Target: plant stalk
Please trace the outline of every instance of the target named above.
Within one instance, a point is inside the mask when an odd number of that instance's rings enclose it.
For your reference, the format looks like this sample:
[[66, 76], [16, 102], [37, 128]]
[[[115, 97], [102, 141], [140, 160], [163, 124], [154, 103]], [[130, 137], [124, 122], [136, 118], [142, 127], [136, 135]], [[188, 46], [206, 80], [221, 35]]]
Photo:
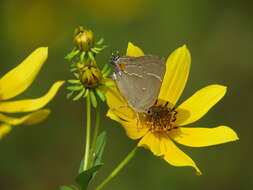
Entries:
[[122, 161], [105, 179], [99, 186], [98, 185], [96, 189], [95, 187], [95, 190], [100, 190], [113, 178], [118, 174], [121, 170], [134, 156], [138, 147], [136, 146]]
[[84, 164], [83, 169], [86, 170], [88, 169], [89, 162], [89, 158], [90, 144], [90, 139], [91, 123], [91, 104], [90, 95], [88, 94], [86, 98], [86, 109], [87, 113], [86, 128], [86, 142], [85, 147]]
[[95, 123], [95, 127], [94, 129], [92, 142], [90, 154], [89, 159], [90, 164], [88, 165], [91, 165], [93, 160], [92, 161], [93, 153], [95, 150], [96, 143], [99, 131], [100, 125], [100, 105], [98, 101], [98, 104], [96, 108]]

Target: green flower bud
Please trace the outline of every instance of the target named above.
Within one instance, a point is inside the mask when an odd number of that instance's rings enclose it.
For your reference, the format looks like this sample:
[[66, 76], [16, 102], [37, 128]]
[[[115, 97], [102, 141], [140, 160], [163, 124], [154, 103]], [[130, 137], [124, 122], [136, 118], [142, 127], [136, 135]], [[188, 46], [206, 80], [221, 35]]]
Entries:
[[89, 66], [91, 65], [87, 66], [86, 66], [82, 68], [80, 75], [80, 79], [83, 85], [87, 87], [95, 87], [99, 85], [102, 79], [102, 75], [101, 72], [98, 67], [94, 66]]
[[85, 29], [81, 26], [77, 28], [76, 27], [74, 34], [74, 40], [73, 42], [78, 50], [83, 51], [88, 51], [93, 47], [94, 43], [94, 36], [92, 31], [91, 30], [87, 30]]

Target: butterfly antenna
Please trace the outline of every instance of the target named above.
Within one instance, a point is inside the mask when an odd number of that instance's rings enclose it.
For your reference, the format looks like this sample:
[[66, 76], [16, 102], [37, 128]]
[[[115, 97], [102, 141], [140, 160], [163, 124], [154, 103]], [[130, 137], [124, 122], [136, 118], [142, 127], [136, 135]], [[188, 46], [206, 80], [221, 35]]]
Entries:
[[111, 55], [110, 62], [111, 64], [116, 65], [117, 60], [120, 58], [119, 50], [117, 50], [115, 54], [113, 51]]

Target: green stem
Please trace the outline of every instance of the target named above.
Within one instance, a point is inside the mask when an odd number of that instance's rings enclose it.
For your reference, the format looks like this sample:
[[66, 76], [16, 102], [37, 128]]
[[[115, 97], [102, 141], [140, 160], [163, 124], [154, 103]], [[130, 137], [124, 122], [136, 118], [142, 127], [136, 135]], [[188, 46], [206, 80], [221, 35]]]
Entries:
[[92, 161], [92, 156], [94, 155], [92, 155], [95, 149], [97, 138], [99, 132], [100, 124], [100, 106], [98, 101], [98, 104], [95, 110], [96, 110], [95, 121], [95, 127], [94, 129], [92, 142], [90, 155], [89, 158], [90, 164], [92, 164], [91, 159]]
[[101, 190], [111, 179], [117, 175], [120, 171], [134, 156], [138, 147], [136, 146], [124, 159], [111, 173], [109, 176], [107, 176], [105, 180], [98, 186], [96, 186], [98, 187], [94, 189], [97, 190]]
[[90, 138], [91, 122], [91, 106], [90, 95], [88, 94], [86, 98], [86, 109], [87, 113], [86, 130], [86, 142], [85, 147], [84, 164], [83, 169], [86, 170], [88, 169], [89, 156], [90, 146]]

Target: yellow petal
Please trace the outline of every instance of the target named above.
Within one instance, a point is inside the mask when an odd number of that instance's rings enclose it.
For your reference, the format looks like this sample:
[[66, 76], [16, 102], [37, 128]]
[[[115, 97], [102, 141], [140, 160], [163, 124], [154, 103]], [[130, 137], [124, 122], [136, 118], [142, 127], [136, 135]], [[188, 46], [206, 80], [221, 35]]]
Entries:
[[123, 122], [121, 121], [123, 120], [119, 118], [121, 117], [119, 117], [115, 114], [114, 113], [111, 109], [109, 109], [106, 115], [106, 116], [115, 121], [119, 123]]
[[37, 75], [44, 63], [47, 58], [48, 54], [48, 48], [45, 47], [41, 47], [32, 52], [23, 62], [3, 76], [0, 80], [0, 100], [6, 100], [16, 96], [26, 90], [31, 84]]
[[28, 112], [40, 109], [41, 108], [51, 101], [52, 99], [56, 94], [59, 88], [63, 85], [64, 81], [57, 81], [59, 82], [55, 82], [47, 93], [43, 96], [39, 98], [35, 99], [30, 99], [14, 101], [2, 102], [0, 102], [0, 111], [2, 112], [11, 113], [24, 112]]
[[1, 124], [0, 127], [0, 140], [12, 130], [10, 129], [12, 129], [10, 125], [6, 124]]
[[118, 89], [116, 87], [114, 88], [108, 88], [106, 91], [106, 98], [108, 106], [113, 110], [116, 115], [117, 115], [121, 118], [125, 120], [130, 120], [136, 118], [136, 114], [129, 106], [127, 102], [124, 97], [120, 94]]
[[159, 133], [155, 133], [149, 132], [142, 138], [138, 144], [138, 146], [141, 146], [150, 149], [153, 153], [155, 155], [161, 157], [170, 164], [174, 166], [191, 166], [191, 167], [195, 168], [197, 175], [198, 175], [202, 174], [192, 159], [183, 152], [172, 142], [167, 134]]
[[147, 133], [148, 129], [145, 127], [144, 127], [137, 122], [137, 119], [132, 120], [128, 121], [124, 121], [121, 119], [116, 115], [114, 113], [112, 110], [110, 110], [107, 112], [107, 116], [113, 120], [117, 121], [118, 122], [123, 126], [128, 137], [132, 139], [138, 139], [145, 135]]
[[191, 56], [189, 51], [186, 46], [186, 45], [183, 46], [175, 50], [169, 57], [166, 62], [166, 70], [158, 98], [169, 102], [173, 105], [175, 105], [180, 97], [183, 91], [187, 81], [189, 73], [191, 61]]
[[139, 141], [138, 146], [140, 146], [151, 150], [152, 153], [156, 156], [163, 156], [165, 153], [161, 151], [160, 145], [162, 141], [162, 137], [159, 133], [155, 134], [151, 132], [149, 132]]
[[185, 128], [181, 127], [177, 129], [171, 131], [170, 136], [172, 139], [181, 144], [192, 147], [202, 147], [220, 144], [229, 142], [234, 141], [239, 139], [236, 133], [230, 128], [226, 126], [217, 126], [219, 127], [211, 128]]
[[46, 109], [42, 109], [44, 110], [41, 110], [31, 113], [19, 118], [6, 116], [7, 115], [0, 114], [0, 121], [7, 124], [12, 125], [18, 125], [22, 124], [31, 125], [36, 124], [46, 119], [50, 113], [50, 110]]
[[170, 140], [164, 140], [164, 147], [165, 147], [167, 151], [165, 157], [164, 155], [164, 160], [168, 162], [170, 164], [174, 166], [180, 167], [185, 166], [190, 166], [194, 168], [196, 172], [196, 175], [200, 175], [202, 174], [198, 167], [196, 165], [194, 161], [187, 155], [176, 146], [175, 143]]
[[130, 42], [128, 44], [126, 55], [129, 56], [135, 57], [144, 56], [144, 54], [142, 50], [137, 46], [136, 46]]
[[177, 117], [177, 119], [175, 125], [177, 126], [181, 126], [186, 125], [190, 123], [192, 123], [198, 120], [208, 112], [225, 94], [226, 92], [226, 88], [225, 86], [217, 85], [210, 85], [208, 86], [203, 88], [198, 91], [188, 99], [179, 106], [176, 110], [178, 112]]
[[[127, 105], [127, 101], [124, 98], [120, 93], [116, 86], [116, 83], [115, 85], [115, 87], [109, 88], [106, 89], [106, 93], [105, 93], [108, 106], [111, 108], [116, 108], [120, 106], [124, 106]], [[113, 82], [115, 83], [114, 81]]]

